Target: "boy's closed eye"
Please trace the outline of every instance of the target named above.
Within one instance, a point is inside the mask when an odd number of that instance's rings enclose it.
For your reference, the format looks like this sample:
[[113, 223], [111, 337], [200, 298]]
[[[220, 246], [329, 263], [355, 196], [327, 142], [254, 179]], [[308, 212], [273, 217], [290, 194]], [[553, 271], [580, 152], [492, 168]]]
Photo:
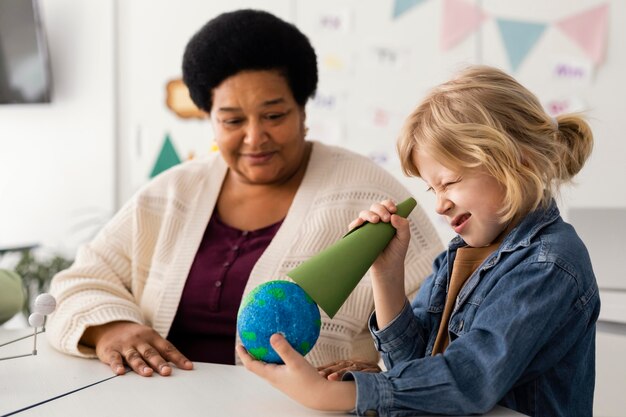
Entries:
[[[458, 183], [461, 182], [462, 178], [459, 178], [452, 181], [446, 182], [441, 185], [440, 190], [443, 191], [444, 191], [450, 187], [450, 186]], [[436, 195], [437, 191], [433, 186], [429, 186], [426, 191], [427, 192], [434, 192]]]

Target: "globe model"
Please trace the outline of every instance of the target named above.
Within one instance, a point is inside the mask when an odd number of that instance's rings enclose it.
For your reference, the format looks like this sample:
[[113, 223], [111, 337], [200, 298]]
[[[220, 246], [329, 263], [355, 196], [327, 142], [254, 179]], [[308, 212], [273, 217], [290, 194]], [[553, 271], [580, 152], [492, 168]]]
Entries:
[[270, 281], [256, 287], [243, 299], [238, 313], [237, 326], [238, 332], [243, 345], [253, 358], [272, 363], [284, 363], [270, 345], [269, 340], [271, 335], [275, 333], [281, 333], [296, 351], [305, 356], [310, 351], [319, 337], [321, 322], [320, 314], [318, 306], [305, 292], [301, 287], [294, 283], [286, 281]]

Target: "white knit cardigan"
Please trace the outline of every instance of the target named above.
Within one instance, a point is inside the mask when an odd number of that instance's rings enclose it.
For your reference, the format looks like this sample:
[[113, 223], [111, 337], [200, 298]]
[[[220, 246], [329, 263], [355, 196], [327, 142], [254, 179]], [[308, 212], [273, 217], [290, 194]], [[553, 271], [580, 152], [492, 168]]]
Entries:
[[[218, 153], [205, 158], [186, 162], [165, 172], [143, 187], [114, 217], [91, 242], [81, 247], [72, 266], [54, 277], [50, 291], [57, 298], [58, 306], [47, 327], [47, 339], [60, 351], [80, 356], [95, 357], [94, 350], [78, 343], [87, 327], [122, 320], [151, 325], [163, 338], [167, 336], [178, 306], [186, 279], [217, 200], [228, 167]], [[289, 279], [285, 273], [341, 238], [347, 231], [347, 225], [374, 202], [389, 198], [399, 202], [409, 197], [408, 191], [389, 173], [364, 157], [343, 149], [315, 142], [306, 173], [284, 221], [273, 239], [254, 267], [244, 291], [244, 295], [261, 283], [275, 279]], [[341, 359], [354, 358], [377, 361], [378, 357], [367, 328], [367, 320], [374, 307], [369, 272], [362, 280], [332, 320], [322, 311], [321, 337], [306, 358], [316, 366]], [[431, 223], [419, 205], [410, 214], [412, 237], [405, 264], [407, 295], [412, 296], [431, 269], [431, 262], [443, 247]]]

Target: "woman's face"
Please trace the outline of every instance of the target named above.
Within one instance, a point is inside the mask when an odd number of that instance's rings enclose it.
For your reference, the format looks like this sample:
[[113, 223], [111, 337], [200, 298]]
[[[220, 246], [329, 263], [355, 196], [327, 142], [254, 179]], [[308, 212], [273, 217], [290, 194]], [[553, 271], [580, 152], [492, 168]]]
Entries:
[[456, 233], [461, 236], [468, 245], [474, 247], [482, 247], [493, 243], [508, 225], [501, 220], [499, 212], [503, 204], [505, 193], [504, 187], [492, 176], [482, 169], [455, 171], [441, 164], [426, 151], [419, 150], [414, 153], [414, 162], [418, 167], [421, 177], [435, 194], [436, 198], [436, 212], [444, 217]]
[[304, 120], [305, 116], [303, 108], [297, 104], [285, 78], [277, 71], [242, 71], [228, 78], [213, 90], [213, 103], [210, 116], [217, 144], [223, 157], [237, 180], [251, 184], [278, 184], [286, 182], [295, 174], [304, 162], [306, 151]]

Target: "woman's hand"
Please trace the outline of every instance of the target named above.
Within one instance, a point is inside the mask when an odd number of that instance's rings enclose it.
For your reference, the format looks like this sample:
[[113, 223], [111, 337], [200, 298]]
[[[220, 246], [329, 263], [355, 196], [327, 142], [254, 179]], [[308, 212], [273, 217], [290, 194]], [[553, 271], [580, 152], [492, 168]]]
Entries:
[[371, 206], [369, 210], [360, 211], [358, 218], [349, 225], [351, 229], [360, 225], [367, 221], [371, 223], [388, 222], [396, 229], [396, 233], [386, 247], [373, 264], [370, 270], [371, 274], [377, 323], [380, 330], [386, 327], [401, 311], [406, 301], [404, 282], [404, 263], [410, 239], [409, 221], [401, 216], [396, 215], [397, 208], [394, 202], [390, 200], [385, 200]]
[[248, 354], [244, 347], [240, 345], [237, 346], [237, 352], [245, 367], [252, 372], [268, 381], [272, 385], [283, 392], [296, 401], [310, 408], [327, 411], [351, 411], [356, 405], [356, 386], [354, 382], [344, 382], [330, 381], [325, 378], [295, 350], [291, 346], [287, 340], [280, 334], [273, 334], [270, 339], [271, 345], [285, 363], [284, 365], [270, 364], [256, 360]]
[[319, 374], [331, 381], [340, 381], [343, 376], [346, 372], [355, 371], [364, 372], [377, 373], [382, 371], [378, 364], [366, 361], [356, 360], [342, 360], [321, 366], [317, 368]]
[[116, 375], [123, 375], [125, 371], [124, 363], [128, 364], [134, 372], [142, 376], [151, 376], [154, 370], [164, 377], [170, 375], [172, 371], [170, 362], [174, 364], [179, 368], [189, 370], [193, 368], [193, 364], [168, 341], [163, 338], [151, 327], [131, 322], [118, 321], [88, 328], [83, 335], [81, 343], [95, 348], [98, 358], [104, 363], [108, 364]]

